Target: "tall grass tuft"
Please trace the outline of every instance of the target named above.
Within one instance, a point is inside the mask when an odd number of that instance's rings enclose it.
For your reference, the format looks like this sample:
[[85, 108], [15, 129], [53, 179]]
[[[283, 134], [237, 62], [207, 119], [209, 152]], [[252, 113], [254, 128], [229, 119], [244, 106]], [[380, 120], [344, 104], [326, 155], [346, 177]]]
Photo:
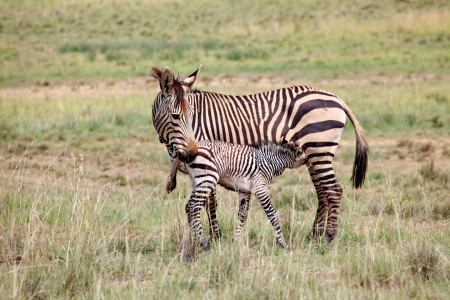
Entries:
[[198, 259], [199, 251], [198, 241], [194, 237], [194, 235], [191, 235], [190, 229], [186, 226], [182, 226], [180, 222], [176, 222], [176, 224], [171, 232], [171, 239], [174, 246], [180, 262], [194, 262]]
[[407, 260], [411, 268], [412, 273], [416, 275], [425, 280], [429, 280], [433, 278], [438, 278], [445, 277], [450, 275], [450, 273], [446, 267], [448, 267], [448, 263], [445, 263], [442, 259], [440, 254], [435, 247], [427, 241], [421, 240], [423, 241], [411, 241], [408, 246], [407, 253]]

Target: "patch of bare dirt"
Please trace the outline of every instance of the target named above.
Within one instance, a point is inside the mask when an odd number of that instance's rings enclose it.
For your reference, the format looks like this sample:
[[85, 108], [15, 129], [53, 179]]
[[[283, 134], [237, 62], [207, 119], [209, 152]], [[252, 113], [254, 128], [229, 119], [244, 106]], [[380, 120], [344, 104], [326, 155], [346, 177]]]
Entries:
[[[79, 184], [83, 185], [87, 184], [107, 188], [112, 186], [121, 187], [143, 185], [156, 185], [164, 182], [169, 170], [168, 160], [156, 162], [150, 155], [155, 152], [161, 153], [165, 151], [163, 145], [156, 151], [154, 142], [130, 140], [96, 142], [96, 148], [102, 150], [82, 150], [69, 146], [62, 142], [47, 142], [49, 149], [39, 149], [38, 145], [27, 144], [25, 149], [16, 145], [0, 145], [0, 178], [4, 181], [13, 181], [36, 186], [57, 186], [57, 182], [70, 180], [74, 185]], [[8, 152], [8, 148], [14, 150]], [[117, 143], [121, 144], [120, 148]]]
[[415, 82], [427, 80], [448, 78], [450, 76], [446, 74], [421, 73], [404, 75], [378, 75], [362, 76], [347, 78], [325, 79], [290, 78], [274, 73], [237, 73], [229, 74], [225, 73], [214, 75], [205, 75], [198, 80], [203, 86], [222, 87], [230, 86], [237, 87], [246, 87], [251, 86], [252, 88], [257, 87], [263, 91], [270, 88], [279, 88], [296, 85], [308, 85], [320, 88], [323, 85], [359, 85], [378, 84], [389, 85], [407, 82]]
[[[314, 79], [290, 77], [276, 73], [258, 72], [247, 73], [243, 72], [239, 73], [200, 74], [195, 86], [202, 88], [215, 87], [220, 87], [222, 92], [226, 94], [228, 89], [236, 87], [243, 88], [260, 89], [261, 92], [267, 90], [289, 86], [300, 85], [307, 85], [320, 88], [325, 85], [366, 85], [370, 84], [391, 85], [408, 82], [415, 82], [436, 79], [445, 80], [450, 78], [450, 74], [444, 74], [422, 73], [402, 75], [375, 75], [330, 79]], [[159, 88], [157, 81], [152, 77], [147, 77], [121, 78], [80, 78], [58, 79], [53, 82], [49, 80], [36, 85], [21, 87], [10, 87], [0, 88], [0, 96], [6, 98], [11, 98], [25, 96], [33, 93], [33, 97], [43, 98], [49, 95], [54, 96], [65, 96], [69, 95], [86, 96], [94, 97], [98, 95], [106, 96], [111, 95], [127, 95], [149, 91], [155, 94]]]
[[14, 87], [0, 88], [0, 97], [8, 99], [31, 96], [36, 99], [44, 99], [50, 96], [55, 98], [73, 95], [79, 97], [115, 96], [128, 96], [134, 93], [141, 93], [146, 91], [155, 90], [155, 91], [159, 88], [156, 82], [154, 83], [145, 77], [138, 77], [134, 78], [104, 79], [74, 80], [68, 80], [60, 82], [56, 84], [40, 85], [21, 87]]
[[[114, 184], [120, 186], [131, 184], [154, 184], [156, 175], [163, 184], [168, 173], [167, 155], [163, 146], [152, 142], [129, 139], [120, 141], [92, 141], [97, 147], [86, 152], [71, 148], [65, 149], [64, 142], [45, 142], [47, 145], [34, 145], [28, 150], [26, 144], [18, 142], [14, 145], [4, 142], [0, 146], [0, 176], [4, 179], [25, 180], [36, 185], [51, 178], [56, 181], [68, 175], [83, 174], [90, 178], [91, 182], [100, 185]], [[72, 95], [79, 97], [92, 97], [110, 95], [120, 95], [127, 96], [145, 93], [155, 96], [159, 88], [157, 81], [150, 77], [135, 77], [137, 78], [71, 79], [60, 79], [56, 82], [34, 86], [0, 88], [0, 98], [11, 99], [31, 96], [35, 99]], [[197, 82], [198, 87], [219, 87], [225, 92], [234, 86], [257, 88], [264, 90], [299, 84], [307, 84], [320, 87], [325, 84], [369, 84], [376, 82], [391, 84], [398, 82], [427, 80], [448, 75], [430, 74], [420, 74], [389, 76], [374, 76], [361, 78], [314, 80], [305, 82], [297, 78], [284, 78], [274, 73], [247, 73], [225, 74], [201, 74]], [[448, 162], [450, 158], [450, 135], [443, 135], [435, 138], [406, 135], [394, 138], [381, 136], [369, 137], [370, 146], [374, 149], [378, 146], [386, 149], [371, 157], [371, 165], [377, 165], [388, 160], [400, 166], [417, 166], [418, 160], [433, 159], [440, 162]], [[167, 162], [162, 163], [149, 158], [150, 153], [161, 153]], [[340, 153], [343, 147], [354, 147], [354, 140], [342, 140]], [[112, 143], [120, 143], [123, 147], [117, 147]]]

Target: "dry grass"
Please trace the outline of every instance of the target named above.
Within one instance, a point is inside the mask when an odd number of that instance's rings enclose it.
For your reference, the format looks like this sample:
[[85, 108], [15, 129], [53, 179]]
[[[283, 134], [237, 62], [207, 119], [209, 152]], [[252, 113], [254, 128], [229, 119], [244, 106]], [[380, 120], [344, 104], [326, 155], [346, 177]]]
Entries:
[[[30, 0], [0, 2], [0, 278], [0, 295], [13, 299], [191, 299], [208, 298], [231, 299], [352, 299], [447, 299], [450, 292], [450, 199], [448, 195], [450, 153], [448, 83], [449, 14], [448, 1], [348, 2], [306, 1], [300, 9], [292, 9], [292, 2], [265, 3], [228, 1], [213, 3], [197, 0], [186, 3], [153, 1], [89, 1]], [[354, 132], [348, 125], [333, 165], [344, 188], [338, 236], [331, 246], [309, 241], [306, 237], [312, 225], [318, 203], [306, 169], [288, 170], [271, 185], [271, 196], [278, 211], [283, 232], [297, 250], [288, 253], [276, 245], [272, 229], [261, 207], [253, 201], [240, 243], [233, 243], [238, 207], [237, 194], [218, 189], [218, 216], [223, 236], [210, 253], [198, 251], [196, 240], [188, 238], [184, 208], [192, 187], [185, 176], [180, 176], [177, 189], [169, 195], [164, 190], [169, 164], [168, 156], [151, 124], [151, 104], [159, 87], [145, 76], [153, 65], [167, 65], [185, 75], [203, 62], [204, 67], [196, 85], [202, 89], [231, 94], [253, 93], [295, 84], [307, 84], [332, 91], [347, 102], [366, 130], [371, 147], [370, 167], [365, 188], [359, 191], [351, 190], [349, 182], [354, 146]]]
[[[223, 298], [302, 298], [347, 298], [351, 294], [358, 298], [405, 299], [431, 297], [445, 299], [448, 291], [449, 275], [449, 203], [445, 185], [448, 159], [444, 152], [449, 137], [437, 132], [392, 133], [387, 140], [384, 133], [369, 132], [372, 150], [368, 182], [363, 191], [352, 191], [348, 183], [354, 146], [351, 131], [346, 133], [334, 165], [345, 188], [338, 237], [331, 247], [310, 241], [306, 238], [315, 214], [316, 198], [306, 170], [288, 170], [273, 183], [271, 194], [280, 216], [283, 232], [297, 250], [291, 254], [277, 247], [272, 229], [259, 205], [252, 203], [249, 218], [239, 244], [232, 241], [237, 219], [238, 202], [236, 194], [220, 189], [218, 215], [224, 238], [213, 245], [213, 253], [199, 252], [196, 242], [187, 236], [184, 206], [190, 193], [190, 184], [185, 176], [180, 176], [177, 189], [170, 195], [165, 194], [164, 185], [169, 167], [167, 155], [152, 131], [151, 124], [147, 124], [145, 135], [119, 135], [96, 129], [75, 143], [40, 136], [35, 142], [23, 140], [23, 133], [3, 144], [2, 160], [1, 225], [5, 230], [0, 237], [0, 289], [11, 297], [40, 299], [63, 298], [146, 298], [150, 295], [161, 298], [201, 298], [206, 294]], [[69, 97], [82, 106], [91, 98], [69, 92]], [[138, 93], [130, 89], [130, 96], [143, 100], [150, 92], [144, 86]], [[76, 121], [85, 129], [82, 112], [78, 111]], [[13, 101], [33, 101], [33, 94]], [[108, 101], [108, 94], [98, 100], [99, 106]], [[58, 124], [58, 113], [52, 113], [54, 124]], [[122, 110], [120, 102], [115, 102], [115, 110]], [[140, 110], [143, 102], [135, 101], [136, 108]], [[405, 156], [393, 155], [395, 149]], [[92, 107], [92, 115], [96, 115], [97, 107]]]

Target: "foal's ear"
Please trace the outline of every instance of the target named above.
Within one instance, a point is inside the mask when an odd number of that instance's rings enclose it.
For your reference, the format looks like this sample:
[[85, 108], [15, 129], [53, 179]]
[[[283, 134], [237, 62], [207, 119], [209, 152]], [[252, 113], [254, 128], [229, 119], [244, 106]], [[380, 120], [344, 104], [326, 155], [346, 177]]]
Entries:
[[187, 93], [190, 91], [195, 81], [197, 76], [201, 69], [202, 65], [202, 63], [197, 70], [190, 75], [185, 79], [183, 80], [182, 84], [185, 91]]
[[162, 73], [160, 79], [160, 87], [163, 94], [167, 96], [171, 94], [174, 86], [174, 75], [170, 68], [166, 67]]
[[297, 154], [298, 155], [304, 153], [303, 145], [300, 140], [298, 140], [294, 142], [290, 142], [292, 143], [295, 150]]

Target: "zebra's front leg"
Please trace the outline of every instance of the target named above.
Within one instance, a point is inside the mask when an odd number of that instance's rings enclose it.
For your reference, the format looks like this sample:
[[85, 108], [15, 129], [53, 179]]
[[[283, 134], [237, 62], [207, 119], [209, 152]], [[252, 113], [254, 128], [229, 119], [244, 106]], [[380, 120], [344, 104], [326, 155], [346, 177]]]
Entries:
[[203, 228], [201, 223], [200, 214], [201, 208], [206, 205], [208, 194], [202, 194], [195, 191], [191, 196], [188, 203], [186, 207], [186, 211], [189, 225], [191, 228], [191, 230], [197, 233], [201, 247], [207, 250], [211, 250], [210, 244], [206, 239], [204, 235]]
[[238, 216], [238, 224], [235, 235], [234, 240], [237, 241], [239, 240], [242, 232], [242, 229], [244, 225], [248, 215], [249, 205], [251, 193], [244, 193], [240, 192], [239, 195], [239, 200], [240, 202]]
[[181, 161], [179, 158], [175, 158], [172, 163], [172, 165], [168, 179], [166, 186], [166, 190], [168, 194], [169, 193], [175, 189], [177, 184], [176, 177], [177, 171]]
[[254, 193], [256, 197], [261, 204], [265, 212], [275, 231], [276, 236], [279, 244], [283, 247], [288, 250], [295, 250], [291, 245], [287, 243], [281, 230], [278, 219], [276, 210], [274, 208], [270, 199], [268, 188], [265, 185], [263, 188], [259, 188]]
[[217, 240], [221, 238], [221, 233], [216, 213], [217, 206], [216, 193], [216, 189], [214, 188], [209, 195], [209, 199], [207, 205], [207, 211], [210, 229], [210, 233], [211, 237], [213, 240]]

